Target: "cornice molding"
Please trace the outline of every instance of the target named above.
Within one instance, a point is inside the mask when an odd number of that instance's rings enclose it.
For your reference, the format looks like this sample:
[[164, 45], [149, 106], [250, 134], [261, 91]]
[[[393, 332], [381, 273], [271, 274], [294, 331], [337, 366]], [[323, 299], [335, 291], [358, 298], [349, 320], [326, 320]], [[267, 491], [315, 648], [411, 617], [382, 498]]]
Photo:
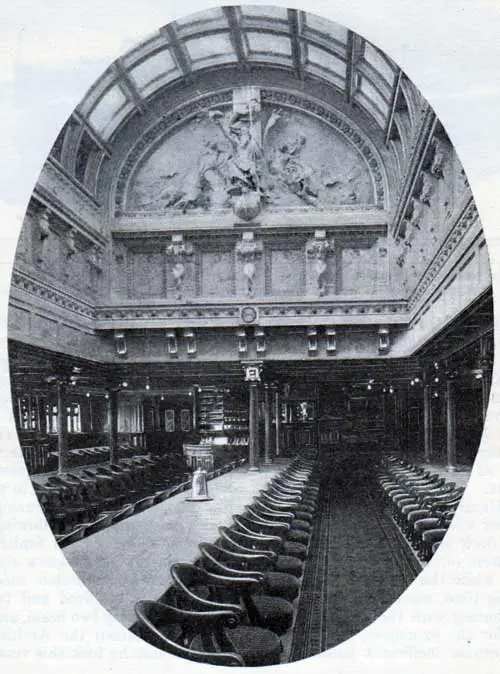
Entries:
[[49, 302], [61, 308], [89, 319], [94, 320], [95, 316], [95, 309], [93, 305], [68, 293], [59, 290], [48, 284], [33, 278], [27, 274], [17, 270], [14, 270], [12, 275], [11, 290], [19, 290], [33, 296], [37, 299]]
[[473, 225], [478, 220], [478, 212], [474, 200], [470, 198], [458, 217], [454, 225], [440, 247], [429, 266], [427, 268], [408, 301], [408, 308], [411, 312], [429, 288], [436, 277], [455, 251], [466, 234]]
[[[278, 321], [280, 325], [301, 325], [303, 321], [327, 324], [341, 324], [346, 321], [350, 323], [356, 322], [377, 324], [383, 322], [406, 323], [408, 310], [406, 301], [398, 300], [339, 300], [334, 302], [275, 303], [271, 302], [252, 302], [258, 312], [260, 325], [272, 324]], [[215, 325], [241, 325], [241, 303], [221, 303], [214, 304], [166, 305], [167, 304], [149, 305], [142, 304], [129, 305], [103, 306], [96, 309], [96, 329], [108, 330], [121, 325], [133, 325], [141, 321], [147, 321], [160, 326], [164, 324], [194, 324], [208, 321]]]

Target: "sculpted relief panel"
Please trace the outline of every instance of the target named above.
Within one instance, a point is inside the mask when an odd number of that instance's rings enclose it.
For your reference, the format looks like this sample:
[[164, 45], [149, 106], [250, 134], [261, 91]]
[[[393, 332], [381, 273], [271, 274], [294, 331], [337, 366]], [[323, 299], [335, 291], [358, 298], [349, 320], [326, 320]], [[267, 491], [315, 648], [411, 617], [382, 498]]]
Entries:
[[177, 213], [212, 211], [231, 209], [243, 220], [252, 220], [264, 208], [328, 208], [341, 205], [375, 205], [373, 182], [367, 165], [357, 150], [336, 130], [319, 119], [297, 109], [261, 102], [260, 91], [252, 86], [233, 91], [233, 105], [201, 111], [196, 118], [167, 137], [156, 150], [142, 161], [131, 180], [126, 205], [126, 211], [172, 212]]

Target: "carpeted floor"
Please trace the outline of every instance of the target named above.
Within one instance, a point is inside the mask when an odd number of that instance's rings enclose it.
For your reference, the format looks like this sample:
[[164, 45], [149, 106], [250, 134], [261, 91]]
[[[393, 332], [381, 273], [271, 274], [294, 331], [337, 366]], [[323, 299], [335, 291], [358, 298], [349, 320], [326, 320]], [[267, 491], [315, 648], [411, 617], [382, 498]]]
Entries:
[[412, 553], [378, 499], [377, 488], [373, 480], [374, 468], [371, 455], [352, 457], [339, 454], [324, 458], [324, 469], [315, 528], [302, 586], [299, 609], [291, 647], [290, 662], [317, 654], [342, 642], [365, 628], [386, 610], [402, 593], [420, 572]]

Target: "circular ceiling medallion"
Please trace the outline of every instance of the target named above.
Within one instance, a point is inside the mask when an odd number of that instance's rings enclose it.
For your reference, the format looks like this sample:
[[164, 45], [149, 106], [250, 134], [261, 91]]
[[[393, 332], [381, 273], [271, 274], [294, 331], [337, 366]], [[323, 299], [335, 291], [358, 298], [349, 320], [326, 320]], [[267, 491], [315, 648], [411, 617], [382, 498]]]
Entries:
[[257, 312], [256, 308], [249, 306], [241, 308], [241, 319], [244, 323], [249, 324], [253, 323], [257, 320], [258, 316], [258, 312]]

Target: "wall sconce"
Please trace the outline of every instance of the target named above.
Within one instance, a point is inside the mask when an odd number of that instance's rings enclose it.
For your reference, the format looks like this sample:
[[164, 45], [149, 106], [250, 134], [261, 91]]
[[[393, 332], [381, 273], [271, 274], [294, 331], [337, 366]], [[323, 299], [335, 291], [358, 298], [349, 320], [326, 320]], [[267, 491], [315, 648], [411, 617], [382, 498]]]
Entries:
[[239, 354], [243, 354], [247, 353], [248, 347], [247, 338], [245, 329], [242, 328], [237, 330], [238, 344], [238, 350]]
[[335, 353], [337, 348], [336, 343], [336, 329], [331, 327], [327, 327], [325, 331], [326, 337], [326, 349], [327, 353], [331, 354]]
[[385, 327], [380, 327], [378, 331], [379, 341], [378, 349], [380, 353], [388, 352], [390, 347], [389, 334], [389, 328]]
[[170, 330], [166, 332], [167, 344], [167, 350], [169, 355], [174, 356], [178, 355], [178, 346], [176, 334], [174, 330]]
[[256, 327], [254, 330], [254, 335], [256, 342], [256, 352], [260, 354], [265, 353], [266, 349], [266, 342], [265, 333], [263, 328]]
[[125, 356], [127, 353], [127, 349], [126, 340], [124, 332], [115, 332], [114, 334], [115, 350], [118, 356]]
[[186, 341], [187, 351], [188, 355], [192, 355], [196, 354], [197, 350], [196, 340], [194, 331], [191, 329], [186, 329], [183, 331], [183, 335]]
[[310, 355], [317, 353], [318, 349], [318, 335], [316, 327], [310, 327], [307, 329], [308, 345], [308, 350]]

